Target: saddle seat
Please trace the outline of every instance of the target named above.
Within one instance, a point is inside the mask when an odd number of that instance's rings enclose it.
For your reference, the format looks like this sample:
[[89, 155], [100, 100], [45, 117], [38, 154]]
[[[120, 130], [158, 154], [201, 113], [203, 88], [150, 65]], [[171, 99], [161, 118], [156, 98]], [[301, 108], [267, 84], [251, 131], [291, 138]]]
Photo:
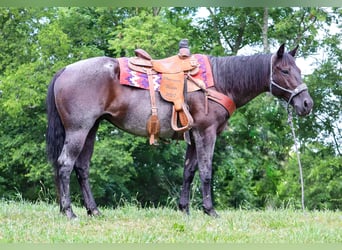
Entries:
[[128, 65], [132, 70], [147, 74], [148, 75], [151, 100], [152, 115], [147, 123], [147, 129], [150, 136], [150, 144], [154, 144], [154, 140], [158, 135], [159, 125], [159, 121], [157, 117], [157, 108], [155, 102], [155, 96], [153, 79], [152, 75], [157, 74], [161, 74], [160, 93], [163, 99], [174, 104], [172, 112], [171, 125], [172, 129], [178, 132], [184, 132], [190, 129], [193, 123], [193, 119], [189, 111], [185, 102], [184, 91], [186, 91], [186, 79], [187, 75], [194, 75], [198, 73], [199, 69], [199, 64], [196, 58], [188, 53], [183, 53], [188, 51], [186, 50], [180, 50], [180, 54], [163, 59], [155, 60], [145, 51], [141, 49], [137, 49], [135, 52], [136, 57], [129, 58]]
[[147, 52], [142, 49], [135, 50], [136, 57], [130, 58], [129, 63], [129, 67], [133, 70], [144, 73], [147, 73], [147, 69], [151, 69], [153, 74], [161, 73], [162, 74], [176, 74], [182, 72], [188, 72], [192, 75], [197, 74], [199, 69], [199, 64], [197, 60], [194, 56], [184, 57], [177, 55], [173, 56], [163, 59], [154, 60]]

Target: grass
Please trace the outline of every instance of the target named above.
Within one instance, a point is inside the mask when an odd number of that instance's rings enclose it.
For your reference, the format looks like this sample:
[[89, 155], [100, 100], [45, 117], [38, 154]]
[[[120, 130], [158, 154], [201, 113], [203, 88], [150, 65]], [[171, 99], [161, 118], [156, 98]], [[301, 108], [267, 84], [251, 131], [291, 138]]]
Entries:
[[293, 210], [270, 210], [262, 211], [232, 210], [218, 211], [221, 217], [216, 220], [205, 215], [200, 210], [191, 210], [191, 215], [187, 216], [178, 211], [168, 208], [150, 208], [142, 209], [134, 205], [124, 205], [118, 209], [100, 208], [103, 215], [95, 218], [87, 216], [84, 208], [74, 207], [74, 211], [79, 217], [75, 220], [69, 220], [60, 214], [57, 204], [19, 202], [9, 201], [0, 201], [0, 243], [17, 243], [21, 242], [42, 243], [155, 243], [255, 243], [342, 243], [342, 212], [322, 211], [305, 212]]

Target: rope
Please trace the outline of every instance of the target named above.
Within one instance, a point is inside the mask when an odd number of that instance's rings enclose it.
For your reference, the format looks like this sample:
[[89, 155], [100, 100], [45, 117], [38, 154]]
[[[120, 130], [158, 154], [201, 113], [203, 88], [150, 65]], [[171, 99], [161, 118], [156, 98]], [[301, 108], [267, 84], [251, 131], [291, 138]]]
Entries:
[[295, 150], [297, 155], [297, 159], [299, 168], [300, 179], [301, 185], [301, 204], [303, 212], [305, 212], [305, 206], [304, 187], [304, 183], [302, 167], [300, 159], [300, 154], [297, 145], [297, 141], [296, 137], [293, 123], [292, 114], [289, 108], [290, 108], [290, 103], [293, 98], [297, 95], [301, 93], [302, 91], [307, 90], [307, 86], [303, 83], [298, 86], [293, 90], [286, 89], [274, 82], [273, 77], [273, 59], [274, 55], [271, 56], [270, 65], [270, 86], [269, 84], [270, 93], [273, 94], [272, 91], [272, 85], [273, 85], [282, 90], [291, 94], [290, 98], [287, 102], [286, 108], [288, 113], [288, 122], [291, 127], [292, 133], [292, 135], [294, 139]]
[[299, 168], [300, 179], [301, 187], [301, 204], [303, 212], [305, 212], [305, 205], [304, 186], [304, 181], [302, 167], [300, 158], [300, 154], [297, 145], [297, 141], [294, 128], [293, 121], [293, 117], [291, 112], [289, 108], [287, 109], [288, 113], [288, 122], [291, 128], [294, 141], [295, 150], [297, 155], [297, 159]]

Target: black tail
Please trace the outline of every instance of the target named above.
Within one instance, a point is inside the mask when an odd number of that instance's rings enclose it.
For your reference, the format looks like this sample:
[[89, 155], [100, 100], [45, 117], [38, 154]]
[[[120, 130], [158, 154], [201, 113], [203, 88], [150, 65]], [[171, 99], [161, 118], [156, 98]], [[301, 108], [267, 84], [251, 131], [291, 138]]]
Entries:
[[54, 88], [56, 79], [61, 75], [64, 70], [64, 68], [57, 73], [55, 75], [50, 83], [48, 89], [46, 102], [47, 108], [47, 115], [48, 123], [46, 136], [47, 152], [48, 159], [57, 171], [57, 159], [61, 153], [65, 138], [65, 131], [60, 117], [57, 110], [55, 101]]

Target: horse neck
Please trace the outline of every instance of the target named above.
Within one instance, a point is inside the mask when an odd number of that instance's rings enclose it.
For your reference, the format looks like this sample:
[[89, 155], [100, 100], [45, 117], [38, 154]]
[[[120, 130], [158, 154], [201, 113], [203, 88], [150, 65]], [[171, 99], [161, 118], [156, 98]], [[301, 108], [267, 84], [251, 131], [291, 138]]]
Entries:
[[215, 83], [217, 90], [231, 97], [234, 101], [237, 107], [240, 107], [244, 105], [260, 94], [269, 90], [270, 72], [270, 66], [271, 54], [259, 54], [261, 55], [247, 56], [215, 57], [211, 58], [212, 69]]

